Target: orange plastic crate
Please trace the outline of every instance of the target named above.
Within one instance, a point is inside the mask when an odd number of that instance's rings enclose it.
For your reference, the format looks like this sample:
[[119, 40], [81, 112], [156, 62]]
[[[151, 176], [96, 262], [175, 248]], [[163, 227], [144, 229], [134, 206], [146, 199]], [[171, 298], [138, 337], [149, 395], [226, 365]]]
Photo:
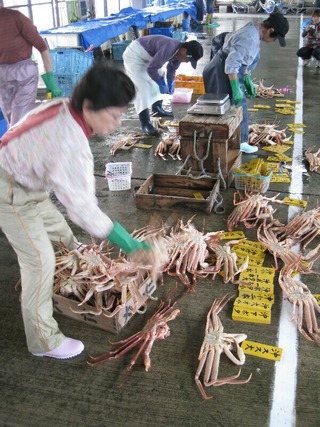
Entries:
[[176, 76], [175, 83], [175, 87], [178, 88], [188, 88], [193, 89], [193, 93], [197, 95], [200, 95], [205, 93], [204, 85], [202, 76], [188, 76], [181, 74]]

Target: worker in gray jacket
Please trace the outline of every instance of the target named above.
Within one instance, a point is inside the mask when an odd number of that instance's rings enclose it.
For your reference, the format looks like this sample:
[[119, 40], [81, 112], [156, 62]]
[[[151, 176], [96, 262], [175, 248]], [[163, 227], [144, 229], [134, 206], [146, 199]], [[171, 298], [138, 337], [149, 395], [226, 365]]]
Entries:
[[[200, 43], [194, 40], [183, 43], [178, 40], [162, 35], [151, 35], [142, 37], [132, 42], [126, 49], [123, 55], [124, 65], [126, 72], [134, 83], [137, 91], [134, 101], [134, 105], [140, 120], [142, 129], [147, 135], [158, 136], [158, 131], [154, 128], [150, 121], [149, 107], [151, 107], [155, 116], [172, 116], [172, 113], [165, 111], [162, 107], [163, 94], [173, 94], [174, 90], [174, 83], [176, 71], [182, 62], [190, 62], [194, 70], [197, 66], [197, 62], [203, 55], [203, 49]], [[167, 62], [166, 71], [162, 68]]]
[[254, 153], [258, 148], [248, 144], [248, 110], [246, 96], [253, 99], [256, 95], [256, 86], [252, 83], [248, 69], [252, 65], [258, 56], [260, 51], [260, 44], [261, 40], [268, 43], [278, 40], [282, 47], [286, 46], [285, 37], [289, 29], [288, 21], [281, 13], [273, 13], [265, 20], [259, 24], [249, 23], [236, 31], [225, 35], [225, 39], [222, 47], [206, 66], [203, 71], [203, 76], [206, 93], [211, 93], [220, 94], [225, 93], [229, 94], [231, 100], [234, 105], [242, 106], [243, 114], [243, 118], [240, 126], [241, 132], [241, 141], [240, 150], [245, 153]]

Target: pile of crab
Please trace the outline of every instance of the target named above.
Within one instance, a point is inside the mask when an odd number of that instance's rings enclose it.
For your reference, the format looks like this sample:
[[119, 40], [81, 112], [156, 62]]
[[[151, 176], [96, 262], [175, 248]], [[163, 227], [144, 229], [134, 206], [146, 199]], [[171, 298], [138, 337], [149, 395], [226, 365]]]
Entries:
[[90, 308], [90, 314], [103, 315], [110, 317], [114, 316], [126, 303], [127, 293], [131, 294], [137, 309], [143, 302], [139, 289], [148, 276], [152, 276], [153, 280], [163, 284], [165, 274], [173, 276], [190, 290], [194, 290], [198, 277], [204, 278], [210, 276], [213, 280], [222, 270], [225, 283], [230, 282], [235, 283], [235, 276], [248, 267], [247, 261], [238, 266], [236, 254], [231, 252], [231, 246], [239, 241], [233, 241], [223, 244], [220, 241], [223, 235], [222, 231], [204, 233], [196, 229], [191, 219], [185, 223], [181, 219], [169, 230], [165, 227], [153, 227], [149, 226], [133, 232], [132, 236], [139, 240], [150, 243], [156, 253], [154, 259], [158, 261], [152, 265], [146, 265], [129, 259], [121, 253], [115, 258], [113, 248], [109, 247], [108, 242], [104, 241], [98, 244], [92, 239], [92, 243], [70, 251], [60, 242], [56, 256], [56, 266], [54, 286], [54, 293], [67, 297], [79, 300], [79, 312], [84, 313], [84, 305]]
[[[185, 222], [181, 218], [171, 226], [163, 225], [159, 227], [148, 226], [132, 233], [137, 240], [151, 242], [157, 249], [157, 268], [131, 261], [121, 254], [115, 259], [106, 241], [98, 245], [94, 242], [90, 245], [70, 251], [61, 245], [57, 257], [55, 292], [74, 297], [79, 299], [79, 305], [90, 302], [94, 314], [114, 315], [119, 309], [118, 304], [124, 304], [128, 289], [139, 306], [139, 286], [148, 274], [152, 274], [157, 283], [164, 284], [164, 275], [172, 276], [185, 287], [184, 297], [195, 291], [198, 279], [207, 278], [214, 280], [219, 272], [225, 283], [239, 283], [235, 277], [249, 266], [249, 257], [240, 263], [236, 253], [231, 248], [241, 240], [223, 241], [223, 231], [199, 231], [195, 225], [192, 218]], [[317, 315], [320, 311], [319, 305], [306, 284], [295, 273], [308, 274], [316, 273], [313, 269], [313, 265], [320, 256], [320, 245], [316, 245], [312, 250], [307, 250], [318, 236], [320, 228], [320, 208], [302, 211], [286, 225], [274, 218], [276, 207], [284, 204], [276, 196], [268, 197], [259, 193], [241, 193], [237, 190], [234, 197], [234, 207], [227, 219], [227, 228], [229, 232], [242, 225], [246, 228], [257, 230], [257, 241], [264, 245], [274, 258], [275, 268], [280, 269], [278, 281], [285, 297], [293, 306], [292, 320], [296, 321], [299, 332], [308, 340], [320, 343], [320, 331], [317, 321]], [[204, 339], [199, 354], [199, 363], [194, 378], [203, 398], [208, 399], [204, 387], [247, 383], [252, 376], [240, 380], [241, 369], [235, 374], [224, 377], [219, 376], [220, 357], [224, 354], [236, 365], [241, 366], [245, 363], [245, 355], [240, 345], [247, 336], [242, 333], [226, 333], [218, 315], [232, 297], [226, 296], [214, 300], [208, 313]], [[126, 370], [125, 377], [129, 374], [140, 355], [144, 356], [145, 371], [149, 371], [151, 367], [151, 351], [156, 340], [165, 339], [170, 336], [170, 329], [167, 323], [179, 317], [180, 311], [177, 307], [179, 300], [161, 301], [155, 313], [150, 318], [142, 330], [121, 341], [110, 343], [119, 347], [101, 355], [91, 357], [87, 364], [94, 366], [120, 357], [137, 347], [137, 351]], [[301, 246], [301, 251], [295, 251], [294, 247], [298, 242]]]
[[272, 124], [265, 123], [263, 124], [254, 123], [249, 126], [249, 132], [248, 143], [251, 145], [258, 146], [259, 144], [272, 145], [281, 145], [290, 141], [292, 136], [287, 137], [286, 132], [287, 128], [279, 130], [278, 128], [279, 126], [274, 123]]
[[[272, 216], [276, 211], [273, 204], [284, 204], [275, 197], [269, 198], [260, 194], [246, 194], [242, 197], [238, 191], [234, 198], [235, 208], [228, 218], [227, 224], [230, 231], [241, 223], [248, 228], [257, 228], [257, 240], [265, 246], [274, 258], [275, 268], [279, 270], [279, 259], [282, 263], [278, 282], [285, 296], [293, 305], [293, 311], [291, 320], [295, 320], [299, 331], [306, 339], [320, 343], [320, 331], [315, 314], [320, 313], [319, 304], [305, 283], [295, 277], [299, 274], [320, 274], [313, 270], [313, 266], [320, 256], [320, 244], [314, 245], [313, 249], [306, 251], [310, 244], [320, 235], [320, 207], [298, 213], [286, 226]], [[297, 244], [301, 246], [299, 251], [295, 249]]]
[[259, 97], [266, 99], [270, 98], [279, 97], [283, 96], [283, 95], [280, 90], [275, 88], [274, 85], [268, 87], [263, 84], [263, 81], [259, 81], [258, 85], [256, 85], [256, 96]]

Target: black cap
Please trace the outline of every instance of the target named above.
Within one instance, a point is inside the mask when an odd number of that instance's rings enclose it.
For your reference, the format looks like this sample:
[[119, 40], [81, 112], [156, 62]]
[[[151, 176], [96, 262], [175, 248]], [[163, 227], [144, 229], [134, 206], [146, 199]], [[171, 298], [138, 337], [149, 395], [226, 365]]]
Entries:
[[277, 32], [278, 36], [278, 40], [281, 47], [285, 47], [286, 45], [285, 36], [289, 30], [289, 24], [287, 18], [286, 18], [280, 13], [272, 13], [267, 20], [269, 23], [271, 28], [272, 28]]
[[197, 41], [193, 40], [191, 41], [183, 43], [183, 47], [187, 49], [187, 53], [190, 57], [190, 62], [193, 68], [196, 69], [197, 63], [198, 60], [203, 57], [203, 48], [201, 44]]

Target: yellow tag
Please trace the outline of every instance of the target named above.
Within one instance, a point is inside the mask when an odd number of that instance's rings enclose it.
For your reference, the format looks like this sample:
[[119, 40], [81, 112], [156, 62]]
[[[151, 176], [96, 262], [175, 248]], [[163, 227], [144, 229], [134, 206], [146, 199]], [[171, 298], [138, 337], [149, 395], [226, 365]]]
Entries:
[[275, 108], [283, 108], [294, 109], [295, 107], [294, 105], [290, 106], [289, 107], [288, 103], [285, 103], [281, 104], [275, 104]]
[[251, 267], [247, 269], [247, 272], [252, 275], [254, 275], [257, 280], [261, 278], [264, 279], [268, 279], [269, 282], [273, 281], [275, 274], [275, 269], [272, 267]]
[[255, 356], [266, 359], [276, 361], [280, 361], [282, 356], [283, 349], [279, 348], [275, 346], [271, 346], [264, 344], [246, 340], [242, 342], [241, 347], [245, 354]]
[[233, 231], [229, 232], [223, 232], [221, 240], [231, 240], [235, 239], [235, 240], [243, 238], [245, 238], [245, 235], [243, 231]]
[[246, 307], [250, 309], [255, 309], [270, 310], [272, 307], [273, 303], [268, 301], [254, 301], [246, 299], [243, 299], [239, 297], [237, 297], [234, 302], [234, 306], [241, 307]]
[[[250, 258], [249, 256], [249, 266], [262, 266], [264, 261], [264, 257], [265, 259], [264, 255], [263, 258]], [[237, 265], [242, 265], [245, 261], [246, 263], [247, 255], [242, 252], [238, 251], [240, 252], [235, 252], [237, 255]]]
[[259, 104], [255, 104], [257, 105], [253, 105], [253, 108], [258, 109], [270, 109], [271, 107], [267, 105]]
[[197, 192], [198, 193], [193, 193], [194, 198], [198, 199], [203, 200], [205, 199], [201, 193]]
[[320, 303], [320, 294], [313, 294], [313, 295], [317, 301], [319, 305]]
[[249, 291], [241, 290], [240, 288], [238, 297], [245, 300], [260, 301], [264, 301], [274, 303], [274, 295], [273, 293], [269, 293]]
[[47, 92], [47, 100], [51, 100], [52, 98], [52, 92]]
[[148, 149], [152, 148], [152, 145], [139, 143], [137, 143], [133, 145], [135, 146], [133, 147]]
[[287, 174], [281, 173], [283, 174], [273, 174], [272, 178], [271, 178], [270, 182], [275, 183], [290, 183], [291, 181], [291, 179], [289, 175]]
[[177, 127], [179, 126], [179, 122], [165, 121], [163, 124], [163, 126], [168, 127]]
[[302, 200], [286, 197], [284, 197], [282, 201], [284, 204], [289, 205], [295, 206], [299, 207], [304, 208], [307, 206], [307, 202], [306, 200]]
[[272, 157], [268, 157], [267, 160], [274, 161], [284, 161], [289, 163], [292, 162], [292, 158], [289, 157], [284, 154], [280, 153], [277, 153], [276, 155]]
[[248, 108], [248, 112], [255, 112], [259, 111], [259, 108]]
[[266, 146], [262, 147], [263, 150], [276, 153], [283, 153], [289, 150], [290, 150], [291, 147], [286, 146], [282, 145], [283, 146], [277, 145], [272, 145], [270, 146]]
[[291, 123], [287, 124], [288, 127], [292, 127], [301, 128], [307, 127], [305, 124], [301, 123]]
[[263, 283], [263, 279], [258, 282], [254, 282], [250, 277], [250, 274], [243, 279], [240, 276], [239, 281], [247, 283], [252, 283], [252, 285], [239, 284], [238, 286], [238, 290], [240, 291], [249, 292], [255, 292], [268, 293], [273, 294], [274, 292], [274, 287], [273, 283]]
[[256, 259], [260, 260], [265, 258], [265, 253], [260, 250], [256, 248], [242, 247], [233, 247], [231, 251], [236, 253], [238, 256], [238, 254], [244, 257], [248, 255], [250, 259]]
[[288, 104], [301, 104], [301, 101], [286, 100], [284, 101]]
[[253, 323], [270, 324], [271, 322], [271, 311], [269, 310], [253, 309], [253, 310], [245, 308], [239, 307], [233, 307], [232, 318], [234, 320], [249, 322]]
[[279, 109], [275, 109], [275, 112], [279, 114], [286, 115], [294, 115], [295, 113], [295, 111], [283, 108]]
[[259, 242], [255, 241], [247, 240], [247, 239], [235, 245], [234, 244], [234, 248], [249, 248], [257, 250], [264, 252], [267, 250], [266, 246], [265, 246]]

